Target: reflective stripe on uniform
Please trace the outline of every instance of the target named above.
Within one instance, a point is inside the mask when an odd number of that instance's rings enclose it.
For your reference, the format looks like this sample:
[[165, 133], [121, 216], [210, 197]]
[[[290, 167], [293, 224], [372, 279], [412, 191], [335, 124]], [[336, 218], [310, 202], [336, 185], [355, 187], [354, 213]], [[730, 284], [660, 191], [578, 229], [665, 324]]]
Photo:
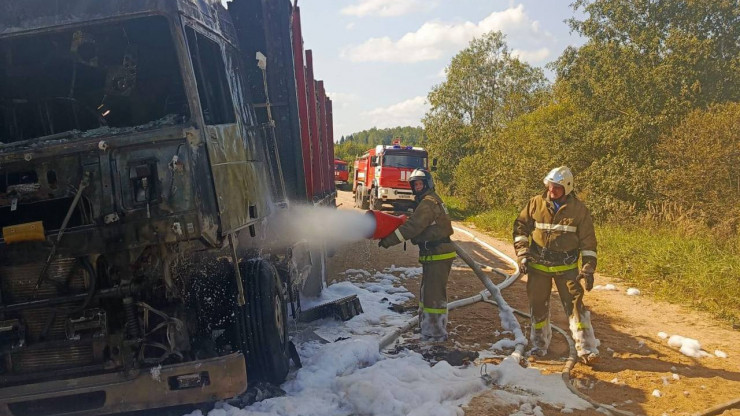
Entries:
[[401, 242], [405, 241], [405, 239], [402, 234], [397, 227], [394, 231], [395, 234], [399, 240]]
[[543, 223], [536, 222], [534, 226], [538, 229], [552, 231], [575, 232], [577, 231], [577, 227], [568, 225]]
[[529, 240], [527, 236], [518, 236], [514, 238], [514, 243], [521, 242], [528, 242]]
[[549, 266], [545, 266], [537, 263], [533, 263], [528, 267], [541, 271], [554, 273], [557, 272], [561, 272], [574, 269], [578, 267], [577, 263], [567, 265]]
[[587, 250], [582, 250], [581, 253], [582, 256], [588, 256], [596, 258], [597, 257], [597, 253], [595, 251]]
[[436, 254], [434, 255], [420, 256], [419, 259], [420, 262], [427, 262], [444, 260], [457, 258], [456, 257], [456, 252], [450, 252], [452, 253]]
[[534, 323], [533, 327], [536, 331], [537, 330], [544, 328], [549, 322], [550, 321], [546, 319], [546, 320], [539, 322]]
[[430, 308], [424, 307], [423, 303], [419, 301], [419, 308], [424, 312], [432, 314], [445, 314], [449, 313], [447, 308]]
[[586, 323], [582, 322], [578, 322], [577, 324], [576, 322], [576, 328], [577, 330], [581, 330], [590, 328], [590, 325]]

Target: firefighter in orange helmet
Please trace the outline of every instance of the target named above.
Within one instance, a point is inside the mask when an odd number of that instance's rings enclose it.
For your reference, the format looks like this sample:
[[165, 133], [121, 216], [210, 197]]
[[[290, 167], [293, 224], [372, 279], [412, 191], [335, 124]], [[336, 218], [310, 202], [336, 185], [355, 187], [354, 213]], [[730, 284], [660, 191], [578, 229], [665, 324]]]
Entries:
[[441, 199], [434, 191], [434, 183], [431, 175], [426, 169], [416, 169], [410, 175], [409, 182], [418, 205], [407, 221], [388, 236], [379, 241], [379, 246], [386, 248], [408, 240], [419, 246], [420, 254], [419, 260], [422, 265], [423, 272], [420, 292], [419, 311], [421, 335], [426, 340], [439, 341], [446, 340], [448, 316], [446, 286], [453, 261], [456, 256], [455, 249], [450, 240], [453, 230], [447, 209]]
[[[589, 366], [599, 359], [598, 342], [595, 338], [588, 311], [583, 304], [584, 290], [580, 281], [585, 280], [586, 290], [590, 291], [593, 287], [597, 255], [597, 245], [592, 218], [585, 204], [577, 198], [573, 192], [574, 185], [573, 176], [569, 168], [563, 166], [550, 170], [543, 180], [547, 190], [542, 194], [533, 197], [515, 220], [513, 228], [514, 245], [522, 274], [528, 274], [527, 289], [531, 315], [530, 341], [533, 345], [532, 355], [546, 355], [551, 337], [549, 302], [552, 284], [554, 280], [564, 309], [569, 318], [570, 328], [579, 358]], [[579, 255], [582, 265], [579, 272], [578, 265]]]

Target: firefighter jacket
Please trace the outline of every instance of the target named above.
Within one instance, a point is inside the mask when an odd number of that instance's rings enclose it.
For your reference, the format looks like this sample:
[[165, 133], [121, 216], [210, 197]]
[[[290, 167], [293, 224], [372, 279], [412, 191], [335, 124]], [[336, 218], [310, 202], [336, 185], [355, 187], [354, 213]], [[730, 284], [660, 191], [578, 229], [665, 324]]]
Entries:
[[556, 213], [554, 203], [544, 194], [533, 197], [515, 220], [513, 231], [514, 245], [518, 257], [529, 257], [535, 269], [550, 272], [560, 272], [576, 268], [579, 254], [582, 256], [582, 272], [593, 273], [596, 267], [597, 251], [597, 243], [592, 219], [589, 211], [583, 202], [578, 199], [571, 193]]
[[420, 262], [424, 262], [451, 259], [456, 257], [455, 250], [449, 237], [453, 234], [453, 230], [447, 209], [441, 199], [433, 190], [429, 190], [420, 196], [418, 205], [408, 220], [385, 239], [388, 245], [394, 245], [409, 239], [414, 244], [419, 246], [420, 252]]

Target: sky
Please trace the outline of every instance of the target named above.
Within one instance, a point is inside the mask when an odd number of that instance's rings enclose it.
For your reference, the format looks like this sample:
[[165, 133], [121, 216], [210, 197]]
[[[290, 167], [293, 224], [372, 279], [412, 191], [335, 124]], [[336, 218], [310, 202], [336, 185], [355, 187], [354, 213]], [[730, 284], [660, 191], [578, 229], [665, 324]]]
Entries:
[[568, 45], [581, 45], [583, 40], [571, 32], [565, 21], [574, 15], [569, 0], [544, 1], [540, 0], [507, 1], [498, 0], [298, 0], [301, 10], [304, 47], [313, 50], [315, 77], [323, 79], [333, 103], [335, 138], [374, 127], [420, 126], [422, 117], [428, 108], [426, 97], [432, 87], [444, 81], [444, 70], [456, 53], [465, 48], [472, 39], [492, 30], [501, 30], [506, 36], [508, 47], [522, 59], [534, 66], [542, 67], [557, 58]]

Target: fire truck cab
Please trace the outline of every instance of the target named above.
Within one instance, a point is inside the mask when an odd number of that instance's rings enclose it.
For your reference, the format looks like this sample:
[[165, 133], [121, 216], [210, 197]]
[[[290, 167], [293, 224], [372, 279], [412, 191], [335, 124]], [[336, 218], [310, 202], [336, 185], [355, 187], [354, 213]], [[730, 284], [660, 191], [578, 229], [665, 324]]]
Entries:
[[334, 180], [335, 184], [340, 185], [348, 183], [349, 176], [348, 163], [340, 159], [334, 159]]
[[389, 204], [398, 210], [404, 210], [414, 206], [414, 197], [408, 182], [408, 178], [415, 169], [420, 168], [428, 169], [428, 154], [426, 150], [420, 147], [405, 146], [397, 145], [379, 145], [369, 150], [355, 161], [354, 167], [353, 190], [356, 206], [362, 209], [370, 209], [379, 210], [385, 204]]

